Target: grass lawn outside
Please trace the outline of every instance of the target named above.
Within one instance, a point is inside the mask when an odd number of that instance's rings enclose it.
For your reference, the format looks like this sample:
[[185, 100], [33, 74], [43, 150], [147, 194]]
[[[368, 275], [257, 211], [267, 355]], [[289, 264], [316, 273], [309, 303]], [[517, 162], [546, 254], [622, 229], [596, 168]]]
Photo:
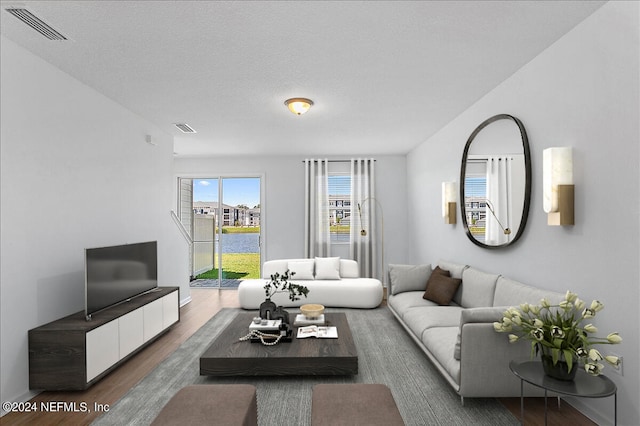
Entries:
[[469, 228], [470, 233], [474, 236], [478, 236], [478, 237], [482, 238], [485, 236], [486, 228], [483, 226], [476, 226], [471, 225]]
[[[249, 233], [259, 233], [260, 231], [260, 227], [242, 227], [228, 226], [224, 226], [222, 229], [222, 233], [225, 234]], [[216, 231], [217, 233], [217, 228]]]
[[[222, 253], [222, 260], [223, 267], [222, 276], [223, 279], [247, 279], [260, 278], [260, 253]], [[196, 276], [197, 279], [218, 279], [218, 268], [213, 269]], [[217, 254], [215, 257], [215, 264], [218, 265]]]
[[350, 226], [348, 225], [331, 225], [330, 228], [330, 232], [332, 233], [345, 234], [349, 234], [350, 232]]

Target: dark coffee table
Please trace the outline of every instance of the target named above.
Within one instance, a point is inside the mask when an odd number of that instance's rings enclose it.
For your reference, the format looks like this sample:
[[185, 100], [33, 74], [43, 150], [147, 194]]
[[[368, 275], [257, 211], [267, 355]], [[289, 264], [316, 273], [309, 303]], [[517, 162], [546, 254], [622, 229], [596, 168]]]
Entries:
[[[338, 339], [319, 339], [311, 337], [302, 339], [295, 338], [298, 328], [294, 326], [292, 342], [281, 342], [273, 346], [266, 346], [258, 342], [239, 341], [239, 338], [247, 334], [249, 325], [256, 313], [239, 313], [231, 323], [212, 343], [200, 358], [200, 375], [220, 376], [305, 375], [353, 375], [358, 373], [358, 356], [345, 313], [324, 313], [327, 324], [338, 328]], [[292, 324], [296, 314], [290, 314]]]

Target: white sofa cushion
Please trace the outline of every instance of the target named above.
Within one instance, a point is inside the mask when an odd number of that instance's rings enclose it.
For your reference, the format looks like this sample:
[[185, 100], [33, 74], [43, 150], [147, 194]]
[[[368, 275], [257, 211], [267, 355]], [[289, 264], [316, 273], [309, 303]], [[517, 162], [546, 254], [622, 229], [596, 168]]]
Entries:
[[272, 260], [264, 262], [262, 269], [262, 277], [265, 279], [269, 279], [271, 275], [276, 273], [283, 274], [288, 268], [288, 263], [291, 261], [303, 261], [308, 259], [280, 259], [278, 260]]
[[292, 279], [307, 280], [314, 280], [314, 269], [315, 263], [313, 259], [306, 259], [304, 260], [292, 260], [288, 262], [288, 269], [295, 274]]
[[318, 280], [340, 280], [340, 257], [315, 257], [315, 278]]
[[359, 278], [360, 274], [358, 265], [357, 261], [349, 259], [344, 259], [340, 258], [340, 278]]
[[[315, 259], [304, 259], [302, 258], [298, 259], [292, 258], [294, 259], [278, 259], [265, 261], [262, 267], [262, 278], [269, 279], [271, 275], [275, 274], [276, 272], [282, 274], [289, 268], [289, 262], [313, 262], [315, 267]], [[349, 259], [345, 259], [339, 258], [339, 273], [341, 278], [359, 278], [359, 269], [357, 261]], [[303, 279], [296, 275], [293, 279]]]

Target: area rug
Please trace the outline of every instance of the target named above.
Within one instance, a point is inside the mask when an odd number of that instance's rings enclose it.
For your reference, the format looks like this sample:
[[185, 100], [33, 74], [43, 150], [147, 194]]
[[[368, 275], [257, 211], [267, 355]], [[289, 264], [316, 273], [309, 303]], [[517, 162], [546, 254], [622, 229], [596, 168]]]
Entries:
[[192, 384], [241, 383], [254, 384], [257, 388], [259, 426], [298, 426], [310, 424], [312, 386], [321, 383], [384, 383], [390, 388], [406, 425], [516, 425], [519, 421], [496, 400], [491, 398], [466, 398], [464, 404], [402, 328], [385, 306], [371, 310], [347, 309], [328, 309], [327, 312], [345, 312], [358, 350], [359, 373], [353, 376], [337, 377], [248, 377], [214, 378], [199, 375], [199, 357], [241, 310], [228, 308], [221, 310], [154, 370], [111, 407], [110, 411], [95, 421], [94, 425], [148, 425], [170, 398], [183, 387]]

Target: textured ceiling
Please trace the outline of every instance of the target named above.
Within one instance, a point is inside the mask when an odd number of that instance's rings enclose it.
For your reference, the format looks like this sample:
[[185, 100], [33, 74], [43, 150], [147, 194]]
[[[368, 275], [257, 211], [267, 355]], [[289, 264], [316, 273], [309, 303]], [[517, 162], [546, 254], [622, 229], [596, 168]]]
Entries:
[[[3, 10], [18, 3], [1, 1], [1, 34], [175, 136], [174, 150], [178, 156], [288, 154], [315, 155], [362, 154], [404, 154], [421, 143], [600, 7], [605, 2], [523, 1], [297, 2], [127, 1], [20, 1], [27, 9], [70, 39], [65, 42], [47, 40]], [[289, 97], [309, 97], [316, 105], [305, 116], [293, 116], [283, 104]], [[172, 124], [187, 123], [198, 132], [184, 136]]]

